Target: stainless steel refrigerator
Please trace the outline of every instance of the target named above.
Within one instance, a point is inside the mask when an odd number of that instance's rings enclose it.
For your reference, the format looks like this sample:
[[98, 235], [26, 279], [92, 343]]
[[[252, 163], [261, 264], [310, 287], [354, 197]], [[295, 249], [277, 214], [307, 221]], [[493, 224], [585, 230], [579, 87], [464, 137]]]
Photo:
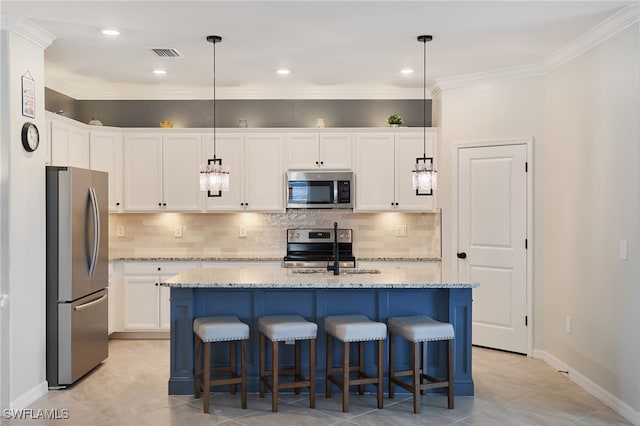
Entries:
[[79, 168], [48, 166], [46, 170], [46, 361], [48, 384], [50, 388], [58, 388], [70, 385], [90, 371], [108, 357], [108, 204], [108, 173]]

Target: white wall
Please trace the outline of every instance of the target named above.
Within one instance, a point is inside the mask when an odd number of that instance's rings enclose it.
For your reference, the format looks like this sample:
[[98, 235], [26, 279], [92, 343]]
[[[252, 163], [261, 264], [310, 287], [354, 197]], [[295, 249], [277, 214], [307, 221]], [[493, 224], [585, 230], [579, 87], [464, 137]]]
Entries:
[[[547, 75], [546, 124], [544, 236], [545, 240], [544, 267], [544, 350], [633, 408], [637, 415], [640, 411], [640, 333], [637, 328], [640, 323], [639, 231], [640, 97], [640, 32], [638, 23]], [[619, 246], [622, 239], [629, 241], [629, 260], [619, 260]], [[567, 314], [573, 318], [573, 329], [570, 336], [563, 330]]]
[[[640, 424], [640, 332], [640, 257], [638, 250], [640, 239], [640, 81], [640, 31], [637, 23], [544, 76], [477, 86], [444, 90], [434, 102], [434, 121], [442, 128], [439, 162], [439, 201], [443, 209], [443, 271], [453, 274], [456, 247], [451, 238], [451, 186], [452, 142], [484, 139], [503, 139], [525, 136], [534, 136], [533, 290], [534, 294], [534, 349], [550, 362], [570, 369], [570, 376], [633, 421]], [[619, 260], [619, 242], [624, 239], [629, 243], [628, 261]], [[572, 316], [572, 334], [565, 334], [566, 315]]]
[[[10, 407], [23, 407], [46, 392], [45, 363], [45, 203], [44, 193], [45, 178], [46, 136], [44, 109], [44, 46], [47, 35], [36, 30], [29, 35], [31, 29], [23, 22], [14, 23], [3, 18], [2, 37], [2, 131], [1, 149], [2, 203], [1, 207], [3, 248], [1, 253], [2, 279], [2, 292], [9, 294], [8, 305], [3, 309], [2, 334], [2, 381], [9, 384], [3, 386], [2, 405]], [[21, 78], [28, 70], [36, 84], [36, 119], [22, 117], [21, 88]], [[25, 121], [33, 121], [40, 130], [42, 142], [40, 149], [29, 154], [21, 146], [21, 129]]]
[[[543, 248], [541, 223], [543, 203], [541, 194], [543, 171], [541, 166], [544, 149], [544, 76], [525, 79], [521, 79], [490, 83], [478, 86], [457, 88], [442, 92], [438, 101], [434, 100], [434, 110], [440, 116], [433, 120], [440, 123], [441, 135], [440, 150], [438, 160], [439, 164], [438, 201], [443, 208], [443, 281], [455, 279], [457, 243], [452, 240], [453, 229], [456, 225], [452, 213], [452, 179], [454, 155], [452, 144], [458, 142], [464, 142], [489, 139], [494, 140], [533, 137], [533, 159], [528, 159], [534, 179], [533, 186], [533, 200], [534, 210], [533, 227], [534, 235], [528, 237], [533, 251], [534, 270], [533, 274], [535, 283], [536, 277], [541, 276], [541, 261]], [[534, 332], [543, 328], [541, 304], [536, 302], [542, 299], [543, 286], [536, 283], [533, 286], [534, 298], [534, 307], [533, 318]], [[534, 347], [542, 346], [542, 334], [535, 332], [534, 337]]]

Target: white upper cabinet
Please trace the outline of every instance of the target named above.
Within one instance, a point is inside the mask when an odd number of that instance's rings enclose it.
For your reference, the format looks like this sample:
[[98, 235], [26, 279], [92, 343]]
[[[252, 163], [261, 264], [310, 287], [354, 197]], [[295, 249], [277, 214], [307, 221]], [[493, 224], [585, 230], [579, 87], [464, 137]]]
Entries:
[[163, 209], [171, 211], [200, 211], [202, 207], [202, 195], [199, 184], [201, 163], [202, 139], [200, 134], [171, 134], [163, 136]]
[[249, 211], [280, 212], [285, 212], [284, 193], [284, 187], [283, 138], [283, 134], [259, 133], [245, 134], [244, 171], [245, 185], [244, 209]]
[[89, 141], [90, 147], [90, 169], [108, 172], [109, 185], [108, 192], [110, 212], [118, 212], [122, 211], [123, 203], [123, 183], [122, 179], [123, 173], [122, 166], [123, 168], [122, 134], [118, 131], [90, 131]]
[[129, 212], [144, 211], [201, 211], [201, 195], [199, 189], [199, 173], [201, 162], [201, 136], [197, 134], [173, 134], [169, 135], [136, 133], [124, 135], [124, 210]]
[[[205, 194], [205, 207], [207, 211], [246, 211], [279, 212], [284, 211], [283, 135], [274, 133], [257, 134], [216, 133], [216, 157], [222, 160], [222, 164], [230, 166], [230, 177], [229, 190], [218, 194]], [[202, 164], [206, 164], [208, 159], [213, 159], [213, 135], [205, 135], [205, 156]]]
[[287, 135], [288, 149], [288, 169], [312, 169], [316, 168], [333, 169], [352, 169], [352, 149], [351, 134], [347, 133], [291, 133]]
[[394, 189], [395, 185], [394, 156], [394, 135], [390, 133], [368, 133], [355, 135], [356, 152], [355, 187], [356, 200], [355, 209], [359, 211], [386, 211], [395, 209], [395, 200]]
[[[360, 211], [432, 211], [435, 207], [434, 195], [417, 195], [412, 186], [411, 173], [417, 157], [423, 157], [423, 133], [400, 133], [396, 134], [381, 132], [382, 133], [360, 134], [356, 135], [356, 203], [355, 210]], [[428, 131], [425, 147], [427, 157], [434, 157], [435, 134]]]
[[[244, 135], [236, 133], [232, 134], [228, 133], [216, 133], [216, 158], [222, 160], [222, 164], [229, 166], [230, 172], [229, 191], [217, 193], [205, 194], [205, 209], [209, 211], [226, 211], [226, 212], [243, 210], [244, 202]], [[213, 135], [204, 135], [204, 156], [202, 160], [202, 165], [207, 164], [208, 160], [214, 158], [214, 152]]]
[[89, 153], [89, 131], [85, 129], [83, 124], [63, 117], [56, 117], [51, 119], [49, 132], [50, 140], [51, 165], [60, 166], [68, 166], [85, 168], [89, 168], [90, 164]]

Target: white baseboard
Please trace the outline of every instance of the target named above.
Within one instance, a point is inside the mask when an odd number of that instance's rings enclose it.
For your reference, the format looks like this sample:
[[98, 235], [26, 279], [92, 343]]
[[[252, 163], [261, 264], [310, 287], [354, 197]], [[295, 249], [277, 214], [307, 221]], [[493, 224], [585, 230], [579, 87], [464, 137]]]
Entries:
[[610, 393], [554, 356], [543, 350], [534, 349], [533, 353], [533, 357], [544, 361], [556, 370], [567, 371], [569, 379], [585, 390], [593, 395], [615, 411], [635, 425], [640, 426], [640, 413], [621, 400]]
[[14, 400], [10, 402], [10, 409], [22, 409], [27, 407], [41, 397], [48, 393], [48, 383], [49, 382], [45, 381], [40, 384], [35, 386], [25, 393]]

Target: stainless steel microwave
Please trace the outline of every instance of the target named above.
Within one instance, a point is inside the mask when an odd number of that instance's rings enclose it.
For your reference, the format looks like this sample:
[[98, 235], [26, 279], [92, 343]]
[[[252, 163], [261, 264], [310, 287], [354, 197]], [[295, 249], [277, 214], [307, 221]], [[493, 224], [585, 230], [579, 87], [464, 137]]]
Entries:
[[287, 172], [287, 208], [339, 209], [340, 208], [349, 209], [353, 208], [353, 172], [349, 171], [292, 170]]

